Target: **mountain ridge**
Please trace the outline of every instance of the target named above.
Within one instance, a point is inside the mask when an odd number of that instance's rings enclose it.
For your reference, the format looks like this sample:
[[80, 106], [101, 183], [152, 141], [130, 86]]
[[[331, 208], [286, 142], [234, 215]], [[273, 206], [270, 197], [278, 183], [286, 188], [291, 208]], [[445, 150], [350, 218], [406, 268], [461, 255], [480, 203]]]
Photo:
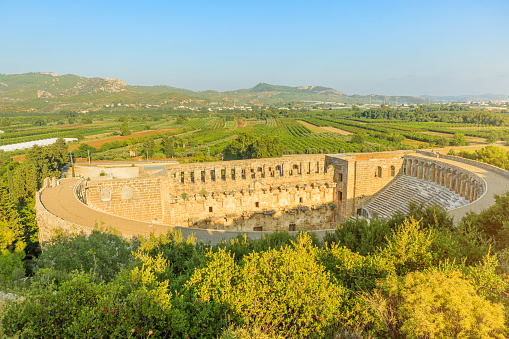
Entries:
[[125, 81], [114, 78], [86, 77], [73, 74], [58, 75], [52, 72], [30, 72], [22, 74], [0, 74], [0, 102], [37, 107], [43, 110], [53, 110], [63, 106], [70, 105], [72, 109], [97, 107], [115, 102], [123, 104], [145, 104], [178, 106], [184, 103], [201, 106], [210, 104], [260, 106], [280, 105], [290, 103], [320, 104], [327, 103], [328, 107], [355, 104], [373, 103], [416, 104], [428, 103], [429, 99], [406, 96], [392, 96], [374, 95], [368, 96], [354, 95], [350, 96], [329, 87], [310, 85], [296, 87], [270, 84], [261, 82], [250, 88], [239, 89], [230, 91], [217, 91], [213, 90], [197, 91], [161, 84], [152, 86], [128, 85]]

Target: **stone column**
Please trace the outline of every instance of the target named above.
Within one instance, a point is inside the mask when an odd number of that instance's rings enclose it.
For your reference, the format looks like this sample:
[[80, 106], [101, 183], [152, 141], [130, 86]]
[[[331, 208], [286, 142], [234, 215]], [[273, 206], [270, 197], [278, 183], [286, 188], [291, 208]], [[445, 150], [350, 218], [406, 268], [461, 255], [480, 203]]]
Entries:
[[283, 176], [287, 177], [290, 176], [289, 171], [290, 173], [291, 167], [291, 166], [290, 162], [285, 162], [283, 166], [282, 164], [283, 170]]
[[450, 188], [455, 194], [456, 192], [456, 171], [454, 170], [451, 171], [450, 180]]
[[465, 199], [467, 196], [467, 182], [468, 178], [466, 174], [463, 174], [462, 179], [462, 195]]
[[468, 180], [466, 183], [466, 196], [465, 194], [466, 199], [472, 202], [472, 197], [471, 180]]

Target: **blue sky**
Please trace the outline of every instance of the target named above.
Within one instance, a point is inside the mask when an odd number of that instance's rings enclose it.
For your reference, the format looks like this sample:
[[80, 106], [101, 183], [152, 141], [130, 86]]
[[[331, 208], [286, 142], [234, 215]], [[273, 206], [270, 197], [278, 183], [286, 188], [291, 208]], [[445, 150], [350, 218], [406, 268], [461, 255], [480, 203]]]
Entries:
[[509, 1], [313, 1], [149, 1], [14, 1], [0, 0], [0, 73], [22, 73], [30, 71], [49, 71], [62, 74], [119, 78], [132, 85], [150, 85], [163, 84], [195, 90], [228, 90], [251, 87], [260, 82], [290, 86], [317, 85], [332, 87], [347, 94], [421, 95], [449, 95], [494, 93], [509, 94]]

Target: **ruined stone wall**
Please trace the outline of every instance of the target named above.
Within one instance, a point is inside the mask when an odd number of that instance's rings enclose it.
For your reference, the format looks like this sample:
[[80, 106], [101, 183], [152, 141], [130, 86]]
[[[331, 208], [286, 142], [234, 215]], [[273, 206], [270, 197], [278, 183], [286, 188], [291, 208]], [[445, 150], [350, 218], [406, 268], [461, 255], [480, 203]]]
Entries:
[[[93, 181], [88, 183], [87, 202], [106, 212], [136, 220], [186, 227], [250, 231], [259, 230], [261, 224], [263, 230], [290, 229], [300, 224], [303, 229], [318, 229], [329, 227], [331, 223], [358, 214], [372, 199], [401, 174], [410, 171], [409, 175], [422, 177], [431, 165], [402, 152], [377, 154], [289, 156], [280, 158], [192, 164], [165, 165], [165, 174], [147, 176], [136, 179]], [[483, 189], [475, 178], [452, 166], [436, 164], [432, 169], [441, 175], [433, 175], [433, 180], [451, 188], [472, 201], [482, 194]], [[297, 208], [307, 208], [307, 213], [296, 215]], [[335, 209], [328, 207], [333, 202]], [[327, 206], [327, 210], [322, 210], [322, 206]]]
[[334, 200], [334, 193], [336, 185], [333, 181], [333, 168], [326, 168], [324, 154], [311, 156], [291, 156], [279, 158], [177, 165], [165, 165], [165, 174], [141, 177], [137, 179], [118, 180], [100, 180], [88, 182], [86, 200], [88, 204], [102, 211], [134, 220], [177, 226], [250, 231], [286, 229], [317, 229], [330, 228], [334, 218], [334, 206], [330, 205]]
[[334, 165], [334, 181], [338, 184], [335, 199], [337, 207], [337, 216], [340, 220], [350, 216], [356, 215], [358, 211], [368, 204], [376, 195], [402, 172], [403, 164], [403, 158], [402, 154], [395, 154], [394, 157], [385, 158], [381, 159], [373, 158], [364, 159], [367, 155], [362, 155], [362, 159], [357, 158], [361, 156], [351, 155], [345, 155], [331, 156], [327, 158], [327, 164]]
[[312, 184], [301, 184], [293, 186], [275, 186], [267, 188], [233, 191], [217, 192], [187, 196], [174, 196], [164, 202], [165, 218], [161, 221], [165, 224], [216, 229], [252, 231], [261, 230], [273, 231], [278, 230], [290, 230], [292, 223], [294, 228], [305, 229], [321, 229], [330, 227], [330, 223], [334, 221], [333, 202], [335, 183], [314, 183]]
[[102, 211], [127, 218], [135, 220], [151, 222], [165, 219], [162, 201], [169, 196], [168, 187], [168, 182], [164, 176], [155, 176], [146, 178], [88, 181], [87, 188], [86, 200], [88, 204]]
[[293, 185], [317, 182], [332, 182], [333, 173], [327, 170], [325, 163], [325, 155], [299, 155], [297, 156], [286, 156], [279, 158], [257, 159], [203, 163], [172, 165], [165, 166], [165, 170], [169, 179], [169, 186], [172, 192], [178, 195], [183, 194], [207, 193], [219, 191], [227, 191], [285, 185]]
[[[412, 155], [405, 155], [403, 166], [403, 172], [408, 175], [427, 181], [433, 182], [450, 190], [460, 195], [471, 202], [475, 201], [483, 195], [486, 190], [486, 182], [476, 174], [457, 166], [442, 162], [438, 159], [417, 157]], [[483, 168], [486, 168], [483, 163], [470, 160], [466, 163]]]
[[[444, 163], [435, 158], [421, 157], [403, 152], [386, 152], [377, 154], [289, 156], [280, 158], [207, 163], [166, 165], [150, 176], [148, 172], [136, 179], [124, 179], [81, 181], [74, 187], [76, 198], [89, 206], [107, 213], [145, 222], [212, 232], [231, 232], [288, 230], [289, 231], [330, 229], [334, 227], [336, 222], [357, 214], [381, 191], [402, 173], [431, 181], [451, 189], [473, 202], [480, 197], [486, 189], [484, 181], [476, 175], [458, 167]], [[44, 235], [46, 224], [54, 224], [63, 229], [77, 228], [45, 212], [39, 201], [38, 205], [42, 212], [38, 214]], [[46, 179], [45, 184], [54, 185], [57, 181]]]

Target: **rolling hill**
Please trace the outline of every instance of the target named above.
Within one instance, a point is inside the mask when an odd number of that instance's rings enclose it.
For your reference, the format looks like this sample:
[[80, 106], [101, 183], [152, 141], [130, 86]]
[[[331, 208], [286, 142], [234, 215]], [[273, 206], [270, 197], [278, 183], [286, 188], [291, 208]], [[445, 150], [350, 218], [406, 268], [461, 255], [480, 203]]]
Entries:
[[421, 104], [430, 100], [417, 97], [395, 97], [375, 95], [367, 96], [354, 95], [350, 96], [331, 88], [319, 86], [301, 86], [297, 87], [273, 85], [266, 83], [260, 83], [251, 88], [220, 92], [212, 90], [204, 91], [194, 91], [165, 85], [149, 86], [131, 86], [118, 79], [88, 78], [71, 74], [63, 75], [47, 72], [31, 72], [22, 74], [0, 74], [0, 104], [14, 105], [40, 111], [55, 111], [63, 108], [70, 109], [95, 109], [109, 104], [156, 105], [163, 105], [174, 107], [184, 104], [188, 106], [200, 107], [219, 103], [228, 105], [234, 103], [238, 105], [280, 105], [288, 103], [322, 103], [326, 102], [331, 105], [375, 103], [407, 104]]

